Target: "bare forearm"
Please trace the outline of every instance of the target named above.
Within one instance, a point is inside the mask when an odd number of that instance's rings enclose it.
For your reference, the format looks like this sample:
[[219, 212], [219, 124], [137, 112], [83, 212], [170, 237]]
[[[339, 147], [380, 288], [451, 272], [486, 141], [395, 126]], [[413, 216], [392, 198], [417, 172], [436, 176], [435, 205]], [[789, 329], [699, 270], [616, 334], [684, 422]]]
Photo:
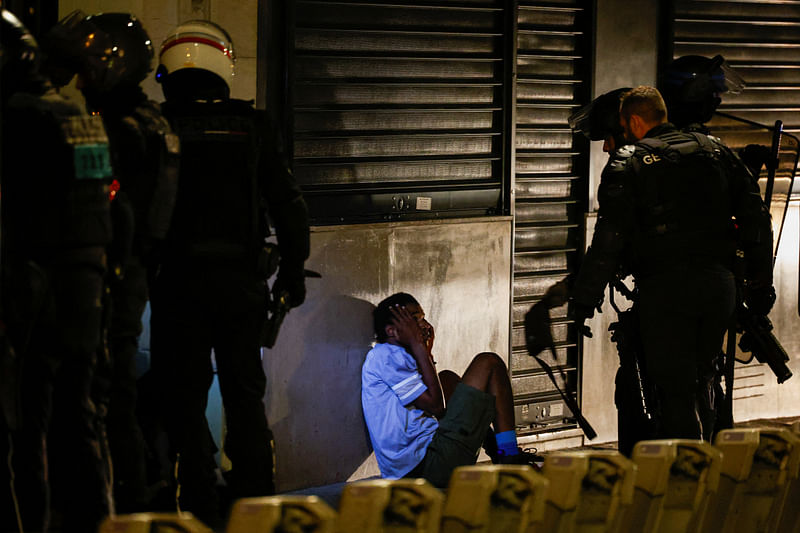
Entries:
[[427, 390], [414, 401], [415, 406], [428, 412], [438, 417], [442, 415], [444, 411], [444, 403], [440, 384], [436, 370], [433, 363], [433, 359], [428, 349], [422, 343], [416, 346], [412, 346], [410, 350], [417, 363], [418, 370], [427, 389]]

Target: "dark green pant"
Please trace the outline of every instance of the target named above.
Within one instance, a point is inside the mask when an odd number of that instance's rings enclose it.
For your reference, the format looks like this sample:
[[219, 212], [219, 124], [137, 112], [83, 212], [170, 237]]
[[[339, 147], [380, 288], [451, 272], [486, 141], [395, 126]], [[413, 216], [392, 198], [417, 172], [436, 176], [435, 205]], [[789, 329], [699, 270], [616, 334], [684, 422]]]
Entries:
[[454, 469], [460, 466], [475, 464], [480, 449], [486, 437], [487, 431], [495, 416], [495, 399], [492, 395], [459, 382], [448, 403], [445, 416], [439, 421], [439, 425], [421, 463], [405, 477], [423, 477], [436, 487], [446, 487]]

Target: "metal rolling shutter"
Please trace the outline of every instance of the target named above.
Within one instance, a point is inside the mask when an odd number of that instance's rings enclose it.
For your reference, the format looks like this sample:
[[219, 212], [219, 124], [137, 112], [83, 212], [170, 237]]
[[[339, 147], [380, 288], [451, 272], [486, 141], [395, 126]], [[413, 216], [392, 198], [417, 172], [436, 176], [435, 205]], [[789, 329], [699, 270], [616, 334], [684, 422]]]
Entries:
[[[695, 54], [710, 57], [720, 53], [748, 83], [740, 95], [724, 94], [719, 111], [770, 126], [777, 120], [783, 120], [785, 131], [800, 135], [800, 2], [740, 1], [682, 0], [674, 2], [667, 18], [670, 26], [662, 63], [684, 55]], [[734, 149], [753, 143], [771, 146], [771, 135], [769, 131], [718, 115], [708, 125], [712, 132]], [[763, 396], [766, 383], [774, 383], [774, 378], [766, 366], [754, 362], [745, 366], [737, 364], [734, 397], [736, 403]], [[785, 202], [798, 150], [796, 140], [784, 135], [784, 146], [780, 153], [773, 196]], [[773, 221], [783, 220], [783, 211], [776, 209], [774, 202], [772, 207]], [[762, 171], [760, 182], [763, 194], [766, 171]]]
[[[512, 347], [511, 368], [518, 431], [536, 431], [573, 427], [569, 413], [549, 379], [525, 348], [523, 318], [530, 306], [540, 298], [548, 287], [575, 270], [582, 246], [588, 167], [588, 143], [571, 132], [567, 122], [569, 116], [588, 96], [587, 79], [589, 68], [586, 52], [590, 38], [591, 16], [584, 7], [586, 3], [575, 0], [558, 2], [521, 2], [518, 8], [516, 101], [514, 210], [515, 216]], [[580, 379], [580, 348], [574, 325], [567, 317], [565, 307], [552, 311], [554, 340], [557, 344], [557, 362], [547, 353], [542, 354], [549, 364], [564, 368], [568, 379], [561, 387], [569, 393], [577, 396]]]
[[510, 127], [506, 124], [506, 54], [506, 11], [503, 0], [369, 1], [296, 0], [294, 7], [294, 54], [290, 89], [293, 126], [294, 172], [304, 191], [314, 224], [367, 222], [374, 221], [459, 216], [477, 216], [508, 213], [503, 150]]
[[[665, 62], [684, 55], [694, 54], [710, 57], [721, 54], [747, 82], [745, 90], [739, 95], [724, 94], [719, 111], [772, 127], [776, 120], [783, 120], [785, 131], [800, 135], [800, 4], [793, 2], [694, 0], [674, 1], [670, 20], [672, 24], [668, 51], [663, 54]], [[771, 146], [770, 131], [717, 115], [709, 124], [711, 131], [733, 148], [740, 148], [752, 143]], [[798, 148], [794, 139], [786, 136], [780, 154], [774, 194], [785, 200]], [[773, 220], [782, 220], [784, 213], [773, 208]], [[761, 182], [763, 194], [766, 175], [764, 170]]]

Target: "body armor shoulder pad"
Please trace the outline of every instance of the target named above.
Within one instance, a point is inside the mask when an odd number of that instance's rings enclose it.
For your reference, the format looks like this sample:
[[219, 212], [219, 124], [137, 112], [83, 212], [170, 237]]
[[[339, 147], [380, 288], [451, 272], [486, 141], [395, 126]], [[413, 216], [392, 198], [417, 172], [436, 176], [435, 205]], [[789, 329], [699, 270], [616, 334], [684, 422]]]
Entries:
[[135, 108], [133, 114], [142, 125], [147, 129], [161, 131], [169, 130], [169, 126], [161, 111], [160, 107], [156, 102], [149, 100], [143, 102]]
[[697, 152], [701, 150], [718, 158], [727, 148], [719, 138], [709, 135], [697, 132], [690, 133], [699, 145]]
[[8, 109], [19, 110], [23, 112], [38, 113], [43, 116], [48, 115], [52, 117], [79, 116], [85, 114], [81, 108], [71, 100], [67, 99], [51, 88], [42, 95], [20, 91], [14, 94], [10, 99], [8, 103]]
[[151, 100], [147, 100], [135, 108], [133, 115], [138, 123], [144, 134], [151, 136], [158, 137], [163, 145], [167, 153], [176, 156], [180, 154], [180, 143], [177, 135], [172, 132], [172, 129], [168, 121], [164, 116], [158, 103]]
[[630, 144], [620, 147], [612, 157], [616, 158], [625, 159], [629, 158], [634, 154], [635, 150], [635, 146]]
[[624, 169], [635, 152], [635, 146], [631, 145], [624, 145], [611, 155], [607, 164], [604, 174], [608, 172], [618, 172]]
[[613, 176], [621, 175], [633, 161], [633, 155], [635, 151], [635, 147], [631, 145], [625, 145], [611, 155], [602, 173], [601, 180], [603, 182], [615, 181], [615, 180], [619, 179]]

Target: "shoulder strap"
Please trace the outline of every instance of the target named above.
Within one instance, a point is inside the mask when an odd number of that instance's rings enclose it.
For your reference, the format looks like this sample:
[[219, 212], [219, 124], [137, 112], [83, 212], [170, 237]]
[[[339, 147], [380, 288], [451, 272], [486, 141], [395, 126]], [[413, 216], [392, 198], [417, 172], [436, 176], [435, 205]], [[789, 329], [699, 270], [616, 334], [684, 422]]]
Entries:
[[714, 154], [719, 153], [719, 148], [716, 144], [709, 136], [699, 132], [690, 132], [689, 134], [693, 136], [702, 149], [706, 151]]

